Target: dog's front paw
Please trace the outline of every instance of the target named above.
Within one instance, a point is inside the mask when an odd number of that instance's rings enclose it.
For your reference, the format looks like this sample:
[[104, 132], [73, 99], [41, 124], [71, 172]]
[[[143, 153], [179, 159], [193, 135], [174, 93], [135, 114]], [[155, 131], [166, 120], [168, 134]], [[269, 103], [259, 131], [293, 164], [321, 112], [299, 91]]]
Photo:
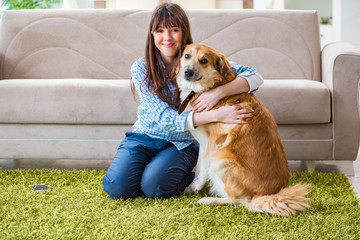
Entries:
[[192, 188], [194, 189], [194, 192], [198, 193], [199, 191], [203, 189], [204, 186], [206, 181], [203, 181], [199, 178], [195, 178], [192, 184]]
[[198, 178], [195, 178], [191, 184], [186, 188], [184, 192], [187, 194], [190, 193], [196, 193], [196, 194], [202, 189], [203, 185], [201, 185], [201, 183]]
[[191, 184], [186, 188], [185, 187], [184, 193], [187, 194], [193, 193], [194, 191]]
[[209, 197], [205, 197], [203, 198], [202, 198], [197, 201], [199, 204], [203, 204], [208, 205], [212, 204], [212, 203], [214, 199], [214, 198]]
[[198, 200], [199, 205], [200, 204], [211, 205], [221, 205], [230, 203], [229, 199], [225, 198], [209, 197], [205, 197]]

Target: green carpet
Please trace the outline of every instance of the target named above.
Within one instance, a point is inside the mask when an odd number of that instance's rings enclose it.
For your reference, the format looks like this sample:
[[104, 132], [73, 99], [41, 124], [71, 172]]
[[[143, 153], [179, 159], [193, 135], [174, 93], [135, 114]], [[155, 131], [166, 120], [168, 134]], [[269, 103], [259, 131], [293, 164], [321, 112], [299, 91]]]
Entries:
[[[8, 171], [0, 169], [0, 239], [317, 239], [360, 239], [360, 206], [346, 177], [342, 174], [332, 173], [328, 174], [315, 172], [309, 173], [291, 172], [290, 185], [300, 182], [312, 184], [312, 191], [309, 196], [312, 200], [312, 208], [297, 215], [285, 218], [250, 212], [242, 207], [227, 206], [206, 206], [197, 204], [197, 200], [207, 194], [205, 190], [199, 195], [183, 195], [168, 199], [152, 199], [140, 198], [133, 200], [110, 200], [102, 190], [101, 180], [106, 171], [27, 170], [20, 170]], [[48, 192], [35, 192], [29, 185], [45, 183], [52, 189]]]

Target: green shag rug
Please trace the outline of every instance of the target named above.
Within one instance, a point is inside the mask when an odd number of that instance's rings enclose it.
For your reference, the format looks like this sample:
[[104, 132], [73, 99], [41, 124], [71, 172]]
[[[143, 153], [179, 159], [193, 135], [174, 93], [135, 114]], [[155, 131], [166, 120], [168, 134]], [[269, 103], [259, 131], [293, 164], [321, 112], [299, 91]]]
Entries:
[[[309, 196], [312, 200], [312, 208], [297, 215], [284, 218], [276, 216], [250, 212], [241, 206], [208, 206], [196, 204], [198, 199], [208, 194], [204, 191], [199, 195], [182, 195], [167, 199], [156, 199], [138, 198], [134, 200], [111, 200], [102, 189], [101, 180], [106, 171], [24, 170], [9, 171], [0, 169], [0, 239], [316, 239], [360, 239], [360, 205], [346, 177], [342, 174], [313, 172], [309, 173], [295, 172], [291, 173], [290, 185], [300, 182], [312, 184], [312, 191]], [[36, 192], [29, 185], [46, 183], [52, 191]]]

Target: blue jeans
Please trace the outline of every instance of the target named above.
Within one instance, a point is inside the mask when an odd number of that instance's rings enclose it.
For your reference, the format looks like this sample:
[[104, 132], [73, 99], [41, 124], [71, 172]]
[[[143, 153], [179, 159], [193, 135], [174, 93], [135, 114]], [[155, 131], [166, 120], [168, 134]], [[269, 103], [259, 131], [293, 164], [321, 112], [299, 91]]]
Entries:
[[184, 149], [179, 150], [171, 143], [164, 140], [152, 138], [146, 135], [128, 132], [125, 138], [121, 143], [115, 156], [106, 174], [103, 178], [103, 189], [112, 199], [121, 198], [133, 198], [144, 195], [150, 198], [162, 197], [167, 198], [183, 192], [186, 187], [191, 183], [194, 177], [193, 169], [196, 165], [198, 156], [198, 145], [192, 144]]

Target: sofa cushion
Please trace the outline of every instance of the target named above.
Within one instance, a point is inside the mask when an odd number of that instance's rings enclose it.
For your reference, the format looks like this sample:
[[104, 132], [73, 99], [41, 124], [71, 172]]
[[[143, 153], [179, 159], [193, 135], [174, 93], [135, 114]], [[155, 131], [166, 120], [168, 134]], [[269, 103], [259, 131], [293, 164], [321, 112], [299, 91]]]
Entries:
[[[136, 120], [136, 113], [138, 104], [134, 99], [130, 90], [130, 80], [105, 80], [83, 79], [53, 79], [49, 81], [45, 79], [13, 79], [0, 81], [0, 123], [38, 123], [61, 124], [133, 124]], [[273, 115], [278, 124], [303, 124], [326, 123], [330, 122], [330, 94], [328, 88], [320, 82], [307, 80], [266, 80], [256, 94]]]
[[329, 123], [331, 120], [331, 101], [330, 92], [326, 85], [320, 82], [308, 80], [298, 80], [293, 79], [289, 80], [265, 80], [263, 84], [256, 93], [257, 97], [261, 100], [271, 113], [278, 124], [304, 124], [325, 123]]
[[44, 79], [11, 79], [11, 80], [0, 80], [0, 123], [31, 123], [72, 124], [133, 124], [136, 119], [137, 103], [134, 99], [129, 88], [130, 84], [129, 80], [105, 80], [83, 79], [52, 79], [51, 81]]
[[60, 79], [67, 78], [126, 79], [130, 77], [130, 68], [132, 63], [144, 54], [145, 40], [149, 21], [151, 14], [151, 10], [128, 10], [120, 9], [112, 10], [74, 9], [68, 12], [61, 9], [44, 10], [39, 8], [29, 10], [12, 10], [6, 11], [2, 14], [1, 25], [0, 57], [2, 57], [0, 77], [4, 79]]

